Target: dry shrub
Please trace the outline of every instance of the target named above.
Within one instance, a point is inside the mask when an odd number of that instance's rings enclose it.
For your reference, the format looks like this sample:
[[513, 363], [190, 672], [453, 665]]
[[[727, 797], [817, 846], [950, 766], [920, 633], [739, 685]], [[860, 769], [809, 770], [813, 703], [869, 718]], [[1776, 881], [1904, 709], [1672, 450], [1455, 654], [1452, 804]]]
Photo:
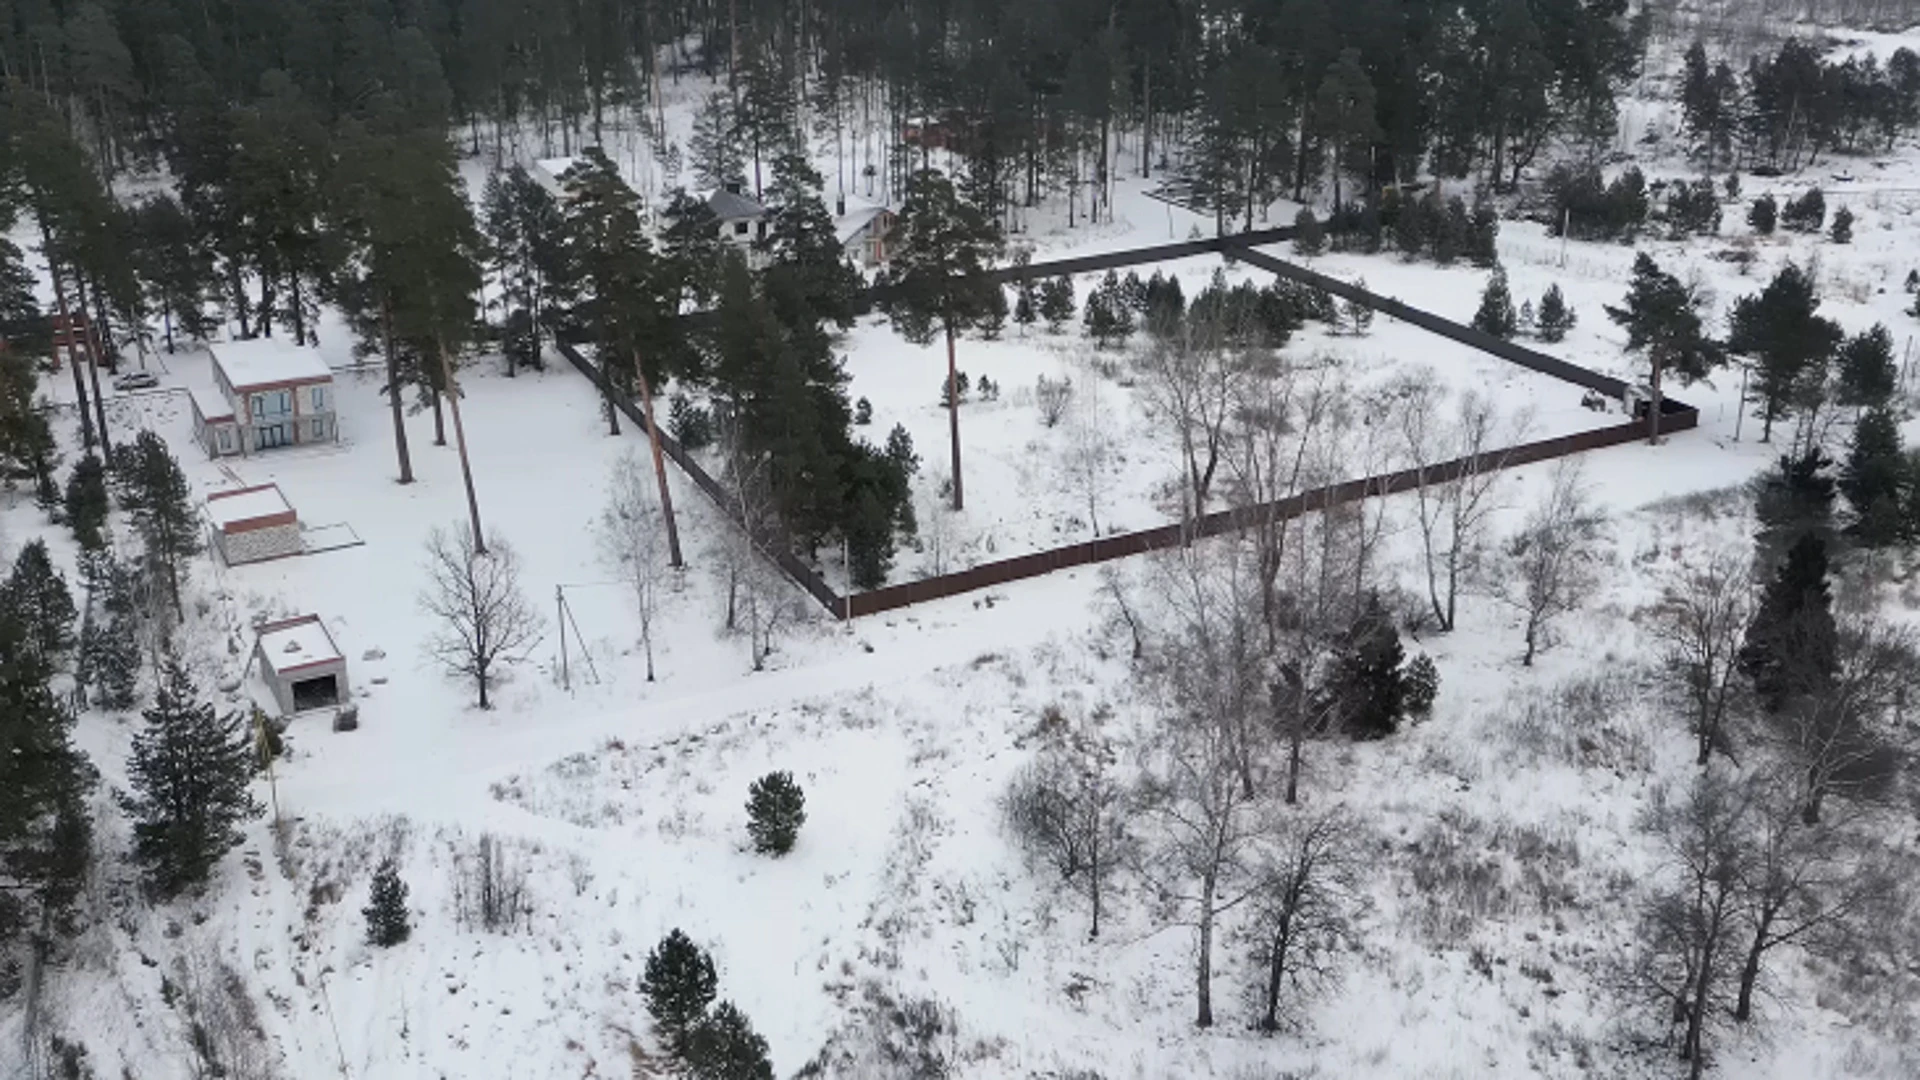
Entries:
[[1565, 764], [1577, 768], [1601, 768], [1620, 773], [1649, 771], [1652, 764], [1652, 746], [1640, 708], [1642, 671], [1625, 665], [1616, 665], [1598, 674], [1575, 676], [1545, 690], [1527, 689], [1513, 695], [1492, 722], [1497, 735], [1520, 762]]
[[1408, 848], [1406, 867], [1412, 879], [1416, 924], [1431, 944], [1445, 948], [1458, 947], [1484, 922], [1524, 915], [1547, 916], [1579, 902], [1570, 881], [1584, 860], [1571, 831], [1565, 827], [1490, 821], [1447, 807]]

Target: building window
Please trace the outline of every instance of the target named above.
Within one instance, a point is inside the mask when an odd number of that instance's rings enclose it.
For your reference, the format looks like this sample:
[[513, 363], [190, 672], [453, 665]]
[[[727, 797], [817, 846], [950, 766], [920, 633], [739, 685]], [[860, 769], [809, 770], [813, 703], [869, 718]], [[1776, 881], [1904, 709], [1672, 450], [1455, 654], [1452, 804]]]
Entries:
[[767, 233], [767, 223], [763, 220], [757, 223], [757, 234], [758, 238], [764, 240]]
[[326, 392], [324, 387], [317, 386], [312, 389], [311, 396], [312, 407], [316, 411], [323, 411], [326, 407]]
[[324, 420], [316, 418], [311, 421], [312, 438], [316, 440], [320, 440], [325, 438], [325, 424]]
[[224, 427], [217, 428], [216, 435], [218, 448], [222, 452], [230, 452], [232, 448], [232, 429]]
[[734, 235], [739, 236], [744, 236], [748, 234], [749, 228], [747, 221], [739, 221], [734, 223], [733, 228]]

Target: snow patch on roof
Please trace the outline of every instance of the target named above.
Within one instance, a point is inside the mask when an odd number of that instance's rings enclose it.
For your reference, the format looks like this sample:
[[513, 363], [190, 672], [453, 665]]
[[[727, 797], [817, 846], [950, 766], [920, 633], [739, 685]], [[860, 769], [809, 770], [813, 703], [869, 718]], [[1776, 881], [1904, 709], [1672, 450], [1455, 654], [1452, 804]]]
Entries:
[[262, 626], [258, 647], [263, 661], [277, 674], [325, 663], [342, 661], [342, 655], [317, 615], [308, 615]]
[[298, 346], [283, 338], [257, 338], [223, 344], [213, 351], [214, 363], [226, 376], [227, 381], [237, 392], [259, 387], [298, 382], [330, 381], [332, 372], [316, 349]]
[[200, 384], [192, 384], [187, 387], [191, 401], [203, 420], [209, 421], [232, 420], [235, 412], [219, 391], [212, 387]]
[[232, 527], [258, 519], [292, 512], [292, 508], [276, 485], [269, 484], [261, 486], [213, 493], [207, 497], [206, 512], [215, 525], [225, 531], [234, 531]]
[[714, 192], [707, 197], [707, 205], [722, 222], [746, 219], [754, 219], [764, 216], [768, 210], [764, 205], [746, 196], [722, 189]]

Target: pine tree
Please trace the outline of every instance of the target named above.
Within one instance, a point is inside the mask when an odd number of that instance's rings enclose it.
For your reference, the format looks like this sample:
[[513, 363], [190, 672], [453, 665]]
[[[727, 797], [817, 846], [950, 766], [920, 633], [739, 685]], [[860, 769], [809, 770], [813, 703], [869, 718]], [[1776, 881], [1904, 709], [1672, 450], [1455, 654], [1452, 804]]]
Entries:
[[1838, 485], [1852, 509], [1851, 531], [1861, 544], [1870, 548], [1895, 543], [1901, 536], [1906, 490], [1914, 478], [1907, 474], [1908, 462], [1902, 447], [1897, 417], [1886, 407], [1874, 407], [1863, 414], [1855, 428]]
[[52, 686], [53, 671], [37, 648], [31, 647], [29, 628], [0, 609], [0, 743], [7, 751], [0, 754], [0, 877], [8, 886], [0, 891], [0, 970], [8, 966], [10, 946], [17, 942], [45, 949], [51, 937], [71, 931], [73, 910], [89, 864], [91, 829], [85, 799], [96, 777], [85, 757], [70, 744], [72, 718], [56, 698]]
[[849, 578], [855, 589], [870, 590], [883, 586], [891, 569], [894, 550], [893, 541], [894, 517], [881, 497], [871, 487], [862, 485], [858, 490], [844, 527], [849, 565]]
[[1657, 429], [1665, 378], [1670, 374], [1687, 385], [1705, 377], [1724, 360], [1723, 349], [1706, 335], [1701, 314], [1703, 302], [1697, 291], [1662, 270], [1646, 252], [1636, 255], [1633, 278], [1623, 307], [1605, 306], [1608, 318], [1628, 331], [1628, 350], [1645, 352], [1649, 367], [1649, 386], [1654, 396], [1649, 409], [1649, 423]]
[[710, 95], [695, 115], [688, 147], [687, 161], [698, 184], [704, 188], [717, 189], [743, 182], [745, 173], [743, 156], [740, 151], [731, 99], [725, 93], [716, 92]]
[[136, 265], [148, 305], [162, 315], [167, 352], [175, 352], [175, 331], [197, 340], [204, 339], [215, 325], [206, 312], [207, 302], [216, 292], [214, 253], [178, 201], [168, 194], [144, 199], [134, 210], [133, 223], [137, 242]]
[[685, 1063], [692, 1080], [772, 1080], [773, 1074], [766, 1040], [755, 1032], [745, 1015], [729, 1001], [721, 1001], [693, 1030], [687, 1041]]
[[186, 559], [200, 550], [200, 529], [187, 480], [163, 440], [151, 430], [142, 430], [132, 450], [130, 471], [123, 502], [131, 512], [135, 527], [142, 539], [147, 568], [155, 578], [164, 580], [177, 616], [185, 613], [179, 589]]
[[1030, 284], [1023, 282], [1017, 293], [1012, 312], [1013, 321], [1021, 327], [1023, 332], [1036, 321], [1037, 315], [1035, 308], [1035, 291]]
[[386, 858], [378, 864], [371, 884], [368, 905], [361, 910], [367, 924], [366, 939], [368, 944], [381, 948], [387, 948], [405, 942], [411, 934], [410, 916], [407, 905], [408, 887], [400, 877], [394, 859]]
[[1512, 301], [1504, 268], [1496, 266], [1483, 293], [1480, 305], [1470, 324], [1475, 329], [1501, 339], [1509, 339], [1514, 335], [1517, 325], [1517, 316]]
[[242, 841], [241, 824], [263, 812], [248, 790], [256, 750], [238, 713], [220, 715], [213, 704], [200, 702], [193, 680], [178, 659], [169, 657], [164, 663], [155, 704], [142, 712], [147, 726], [135, 734], [127, 766], [131, 793], [120, 796], [122, 807], [134, 821], [134, 853], [154, 894], [167, 899], [207, 880], [225, 853]]
[[[767, 236], [761, 245], [773, 262], [765, 273], [791, 275], [794, 290], [816, 319], [829, 321], [845, 329], [853, 323], [853, 297], [859, 286], [858, 277], [843, 252], [822, 198], [822, 179], [803, 152], [796, 148], [782, 151], [772, 162], [772, 182], [766, 193], [772, 209]], [[776, 286], [769, 290], [778, 296], [781, 290]]]
[[1043, 282], [1040, 287], [1040, 313], [1048, 324], [1050, 332], [1057, 333], [1074, 315], [1076, 303], [1075, 292], [1071, 279], [1065, 276], [1058, 276]]
[[985, 313], [977, 324], [981, 337], [987, 341], [997, 340], [1003, 331], [1009, 312], [1004, 290], [996, 286], [988, 296], [988, 302]]
[[1402, 679], [1403, 705], [1408, 716], [1422, 719], [1429, 714], [1439, 689], [1439, 677], [1436, 666], [1429, 656], [1423, 653], [1415, 656], [1406, 663]]
[[[87, 616], [83, 624], [80, 666], [97, 689], [96, 704], [109, 710], [127, 710], [136, 704], [138, 679], [143, 663], [136, 575], [132, 569], [114, 558], [110, 552], [102, 551], [83, 556], [88, 573], [90, 594]], [[94, 618], [91, 603], [95, 596], [101, 601], [102, 618]]]
[[750, 786], [750, 796], [747, 806], [749, 821], [748, 830], [756, 852], [781, 856], [790, 851], [805, 820], [804, 795], [787, 771], [768, 773]]
[[1730, 319], [1729, 350], [1756, 357], [1752, 391], [1761, 404], [1763, 425], [1762, 442], [1770, 440], [1772, 422], [1812, 403], [1824, 387], [1827, 365], [1843, 334], [1834, 322], [1816, 315], [1820, 304], [1812, 277], [1790, 261], [1761, 293], [1737, 300]]
[[7, 580], [0, 588], [0, 604], [8, 617], [18, 620], [26, 631], [27, 642], [49, 666], [56, 666], [74, 643], [75, 606], [64, 577], [52, 564], [44, 541], [35, 539], [22, 548]]
[[1836, 402], [1841, 405], [1855, 407], [1877, 407], [1890, 402], [1897, 388], [1898, 374], [1893, 360], [1891, 336], [1884, 324], [1876, 323], [1871, 329], [1846, 339], [1836, 354], [1837, 368]]
[[1739, 653], [1739, 667], [1751, 681], [1764, 706], [1777, 713], [1793, 698], [1820, 692], [1836, 668], [1836, 631], [1831, 609], [1826, 545], [1817, 535], [1804, 533], [1788, 550], [1785, 561], [1766, 586]]
[[109, 511], [109, 501], [104, 467], [97, 456], [89, 453], [78, 462], [69, 478], [64, 498], [64, 508], [68, 523], [81, 549], [87, 552], [102, 550], [106, 544], [105, 530]]
[[689, 1045], [689, 1038], [704, 1017], [715, 996], [717, 979], [711, 957], [676, 927], [667, 934], [646, 958], [640, 989], [650, 1015], [671, 1052], [684, 1057]]
[[1325, 231], [1317, 217], [1309, 207], [1304, 207], [1296, 214], [1294, 225], [1293, 249], [1296, 254], [1303, 257], [1314, 257], [1325, 251], [1326, 241]]
[[[955, 335], [982, 320], [991, 304], [990, 293], [1000, 287], [987, 274], [989, 263], [1002, 251], [1002, 241], [997, 225], [973, 206], [959, 199], [950, 181], [937, 170], [924, 169], [914, 175], [897, 224], [901, 235], [893, 256], [894, 282], [887, 314], [897, 331], [909, 340], [924, 345], [943, 335], [946, 341], [949, 380], [956, 372]], [[953, 509], [964, 509], [964, 487], [960, 456], [959, 417], [956, 400], [949, 405]]]
[[1814, 186], [1797, 199], [1791, 200], [1780, 210], [1779, 225], [1790, 230], [1806, 233], [1817, 233], [1824, 227], [1826, 219], [1826, 209], [1824, 197], [1820, 188]]
[[1778, 203], [1772, 195], [1762, 195], [1751, 204], [1747, 217], [1748, 224], [1759, 235], [1772, 235], [1776, 229], [1779, 213]]
[[1564, 340], [1569, 330], [1576, 324], [1577, 316], [1566, 304], [1562, 291], [1557, 283], [1550, 286], [1542, 298], [1537, 311], [1536, 321], [1541, 340], [1548, 343], [1558, 343]]
[[1830, 238], [1833, 243], [1843, 245], [1851, 243], [1853, 229], [1854, 217], [1850, 209], [1843, 205], [1835, 211], [1831, 225]]

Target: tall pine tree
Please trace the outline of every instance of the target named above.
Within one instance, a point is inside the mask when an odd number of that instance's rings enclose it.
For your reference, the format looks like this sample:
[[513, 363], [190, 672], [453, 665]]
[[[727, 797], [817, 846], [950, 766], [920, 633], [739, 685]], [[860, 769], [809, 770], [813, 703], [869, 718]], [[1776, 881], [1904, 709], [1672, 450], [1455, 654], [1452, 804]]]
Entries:
[[184, 616], [180, 585], [187, 558], [201, 550], [199, 520], [191, 501], [191, 487], [163, 440], [151, 430], [142, 430], [132, 451], [132, 465], [122, 503], [131, 511], [135, 526], [142, 539], [148, 573], [155, 581], [164, 581], [177, 616]]
[[1721, 348], [1706, 334], [1701, 314], [1703, 300], [1695, 290], [1664, 270], [1644, 251], [1636, 256], [1632, 280], [1623, 307], [1605, 306], [1609, 318], [1628, 331], [1628, 349], [1645, 353], [1650, 372], [1649, 439], [1658, 439], [1664, 378], [1670, 373], [1687, 385], [1706, 376], [1724, 360]]
[[1843, 335], [1837, 324], [1817, 314], [1820, 304], [1811, 275], [1790, 261], [1760, 293], [1739, 299], [1732, 311], [1727, 349], [1755, 357], [1753, 393], [1760, 405], [1763, 424], [1762, 442], [1769, 441], [1773, 421], [1816, 405], [1824, 389], [1828, 364]]
[[85, 757], [70, 744], [72, 718], [53, 695], [52, 670], [38, 649], [30, 645], [30, 631], [22, 622], [0, 609], [0, 880], [6, 887], [0, 889], [0, 968], [6, 968], [19, 945], [44, 950], [53, 936], [70, 931], [74, 906], [89, 863], [91, 826], [84, 801], [95, 776]]
[[1821, 693], [1836, 668], [1837, 635], [1831, 609], [1826, 544], [1815, 534], [1803, 534], [1788, 550], [1785, 561], [1766, 586], [1737, 658], [1741, 669], [1751, 681], [1763, 705], [1776, 713], [1797, 696]]

